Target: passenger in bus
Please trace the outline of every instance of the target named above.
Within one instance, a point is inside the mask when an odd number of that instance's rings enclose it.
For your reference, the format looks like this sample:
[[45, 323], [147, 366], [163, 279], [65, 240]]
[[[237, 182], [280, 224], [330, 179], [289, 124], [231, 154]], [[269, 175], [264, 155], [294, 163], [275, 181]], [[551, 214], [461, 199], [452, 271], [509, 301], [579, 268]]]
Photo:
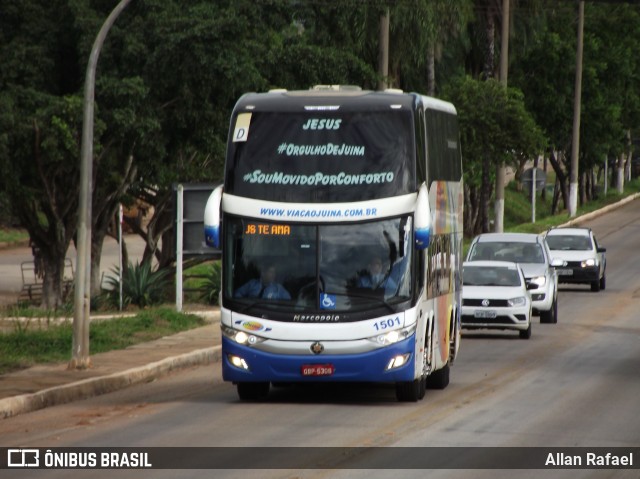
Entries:
[[275, 265], [269, 265], [263, 269], [260, 279], [253, 279], [246, 283], [235, 291], [234, 297], [239, 298], [255, 298], [279, 300], [291, 300], [290, 294], [281, 284], [276, 281], [276, 269]]
[[383, 272], [382, 259], [374, 255], [369, 262], [367, 272], [366, 274], [362, 275], [358, 278], [358, 286], [362, 288], [375, 289], [383, 288], [387, 291], [395, 292], [397, 288], [396, 282], [388, 275]]

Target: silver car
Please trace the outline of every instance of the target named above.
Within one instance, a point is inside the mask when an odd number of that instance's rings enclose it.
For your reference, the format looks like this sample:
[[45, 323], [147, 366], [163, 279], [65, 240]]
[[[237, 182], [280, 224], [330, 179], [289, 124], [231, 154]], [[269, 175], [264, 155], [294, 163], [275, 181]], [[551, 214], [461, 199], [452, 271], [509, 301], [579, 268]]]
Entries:
[[546, 235], [546, 242], [551, 252], [555, 264], [558, 263], [556, 269], [560, 283], [582, 283], [589, 284], [592, 291], [597, 292], [606, 288], [606, 249], [599, 245], [591, 229], [582, 227], [572, 227], [570, 228], [555, 228], [548, 231]]
[[540, 316], [540, 323], [557, 323], [558, 276], [555, 269], [551, 264], [551, 254], [543, 236], [537, 234], [519, 233], [486, 233], [477, 236], [473, 239], [465, 261], [489, 260], [514, 262], [519, 264], [523, 271], [527, 282], [532, 301], [533, 312]]

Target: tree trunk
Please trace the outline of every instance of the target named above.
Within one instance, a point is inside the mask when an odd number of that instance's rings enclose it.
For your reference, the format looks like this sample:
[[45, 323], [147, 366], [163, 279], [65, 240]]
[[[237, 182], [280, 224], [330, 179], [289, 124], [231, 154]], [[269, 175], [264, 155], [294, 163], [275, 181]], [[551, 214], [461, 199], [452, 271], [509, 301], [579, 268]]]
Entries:
[[481, 202], [480, 200], [481, 208], [480, 216], [481, 220], [481, 232], [485, 233], [490, 231], [489, 213], [491, 194], [493, 189], [490, 177], [490, 173], [491, 163], [489, 157], [483, 158], [482, 169]]
[[471, 237], [475, 236], [479, 230], [476, 226], [478, 222], [479, 213], [480, 209], [479, 192], [477, 188], [472, 188], [465, 184], [465, 195], [464, 218], [464, 232], [466, 236]]
[[[563, 170], [555, 155], [554, 151], [552, 150], [549, 156], [549, 160], [556, 175], [559, 191], [561, 195], [563, 200], [564, 208], [567, 209], [569, 204], [569, 197], [567, 189], [567, 176]], [[554, 198], [555, 208], [557, 208], [557, 203]]]
[[427, 94], [430, 96], [435, 96], [435, 45], [430, 45], [427, 52]]
[[618, 193], [622, 194], [624, 190], [624, 172], [625, 158], [625, 154], [623, 151], [618, 158], [616, 169], [617, 170], [616, 181], [616, 188]]
[[492, 8], [488, 8], [486, 15], [486, 40], [483, 73], [485, 79], [494, 78], [495, 76], [495, 20]]
[[[547, 159], [546, 155], [543, 155], [543, 169], [546, 176], [547, 170]], [[547, 187], [543, 188], [541, 194], [541, 198], [543, 202], [546, 201], [546, 188]]]
[[48, 310], [54, 310], [60, 308], [64, 303], [64, 291], [63, 287], [64, 283], [65, 261], [66, 251], [62, 251], [63, 246], [57, 245], [53, 245], [49, 248], [39, 248], [39, 252], [43, 271], [41, 307]]

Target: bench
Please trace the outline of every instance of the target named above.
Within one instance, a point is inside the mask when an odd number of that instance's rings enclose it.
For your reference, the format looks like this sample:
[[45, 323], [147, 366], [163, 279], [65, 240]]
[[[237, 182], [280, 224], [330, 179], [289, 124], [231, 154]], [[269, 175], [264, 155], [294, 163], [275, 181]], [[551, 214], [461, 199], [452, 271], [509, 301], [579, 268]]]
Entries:
[[[42, 301], [43, 278], [43, 274], [40, 269], [36, 267], [35, 261], [21, 262], [22, 284], [22, 288], [18, 300], [20, 302], [26, 302], [34, 304], [38, 304]], [[70, 258], [65, 258], [64, 267], [64, 271], [62, 289], [62, 300], [66, 301], [73, 288], [74, 280], [74, 273], [73, 264]]]

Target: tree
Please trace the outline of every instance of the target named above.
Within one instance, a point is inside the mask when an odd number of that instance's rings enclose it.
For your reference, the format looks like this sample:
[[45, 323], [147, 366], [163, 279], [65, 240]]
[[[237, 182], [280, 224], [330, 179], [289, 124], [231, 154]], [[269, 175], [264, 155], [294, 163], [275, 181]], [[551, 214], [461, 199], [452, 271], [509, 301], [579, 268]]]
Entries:
[[499, 163], [516, 164], [521, 157], [529, 158], [537, 154], [544, 146], [544, 138], [540, 129], [525, 108], [523, 94], [515, 88], [505, 88], [495, 80], [489, 79], [485, 81], [475, 80], [469, 77], [464, 77], [453, 83], [443, 93], [444, 97], [455, 104], [458, 110], [464, 161], [465, 205], [464, 232], [470, 236], [489, 231], [489, 206], [495, 178], [495, 168]]
[[392, 60], [391, 76], [395, 78], [397, 86], [404, 89], [423, 91], [431, 96], [436, 96], [436, 60], [440, 58], [443, 47], [450, 38], [457, 37], [473, 17], [473, 2], [469, 0], [421, 0], [410, 4], [400, 3], [391, 10], [391, 47], [390, 56]]
[[38, 257], [43, 266], [43, 287], [42, 304], [49, 308], [56, 308], [63, 303], [63, 283], [65, 254], [75, 231], [77, 221], [78, 173], [76, 165], [69, 162], [70, 157], [77, 157], [79, 151], [78, 120], [81, 116], [81, 100], [73, 96], [60, 98], [17, 87], [9, 87], [0, 96], [0, 128], [7, 133], [3, 137], [4, 150], [9, 153], [0, 157], [0, 168], [4, 171], [0, 181], [10, 197], [12, 207], [22, 226], [26, 228]]
[[62, 304], [62, 284], [65, 256], [77, 223], [78, 176], [77, 165], [81, 119], [81, 99], [73, 93], [77, 91], [73, 61], [77, 56], [74, 49], [73, 26], [66, 2], [30, 0], [18, 5], [8, 1], [0, 1], [0, 31], [2, 35], [0, 43], [0, 113], [0, 167], [3, 173], [0, 183], [8, 195], [13, 213], [27, 230], [43, 265], [43, 305], [53, 308]]
[[[633, 37], [638, 28], [638, 11], [628, 5], [609, 5], [589, 4], [586, 11], [584, 49], [582, 118], [581, 122], [580, 175], [581, 203], [593, 197], [595, 193], [594, 170], [607, 155], [620, 158], [624, 150], [626, 132], [638, 125], [638, 79], [636, 73], [638, 66], [636, 57], [632, 52]], [[568, 180], [570, 164], [567, 160], [571, 142], [572, 109], [575, 68], [575, 11], [572, 5], [555, 5], [547, 11], [547, 23], [538, 33], [528, 50], [515, 60], [510, 81], [524, 91], [527, 106], [549, 139], [549, 158], [557, 177], [558, 193], [562, 196], [565, 209], [568, 204]], [[555, 194], [551, 212], [556, 212], [559, 197]]]

